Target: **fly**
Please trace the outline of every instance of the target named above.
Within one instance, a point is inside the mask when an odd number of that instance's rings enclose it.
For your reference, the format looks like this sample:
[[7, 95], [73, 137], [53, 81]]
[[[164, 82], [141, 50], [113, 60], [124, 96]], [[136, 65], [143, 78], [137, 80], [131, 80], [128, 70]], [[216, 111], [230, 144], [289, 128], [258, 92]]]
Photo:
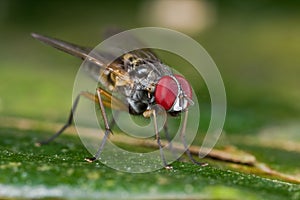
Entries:
[[[201, 165], [205, 165], [205, 163], [199, 163], [192, 157], [184, 138], [189, 106], [193, 104], [192, 97], [192, 90], [190, 84], [183, 76], [173, 73], [170, 67], [161, 62], [155, 54], [150, 49], [141, 49], [132, 51], [124, 54], [108, 65], [104, 63], [109, 53], [103, 53], [103, 55], [99, 53], [95, 54], [91, 48], [82, 47], [71, 43], [34, 33], [31, 33], [32, 37], [42, 42], [60, 50], [87, 61], [91, 64], [85, 66], [88, 73], [92, 78], [99, 82], [101, 86], [96, 89], [96, 95], [89, 92], [81, 92], [74, 101], [67, 123], [57, 132], [51, 137], [36, 144], [39, 145], [48, 144], [61, 134], [73, 123], [73, 115], [76, 109], [80, 97], [83, 96], [93, 101], [99, 105], [105, 128], [105, 135], [94, 157], [84, 159], [89, 162], [93, 162], [99, 158], [109, 135], [112, 134], [111, 127], [114, 125], [109, 123], [106, 114], [105, 109], [110, 108], [122, 111], [128, 111], [133, 115], [142, 115], [145, 117], [153, 116], [156, 140], [159, 147], [163, 166], [168, 169], [172, 168], [167, 163], [162, 150], [162, 146], [160, 140], [160, 134], [157, 127], [157, 111], [154, 105], [159, 105], [163, 107], [170, 116], [177, 116], [182, 113], [184, 114], [183, 129], [180, 135], [187, 154], [191, 161]], [[112, 96], [112, 92], [117, 92], [123, 99]], [[166, 136], [168, 133], [166, 125], [165, 128]]]

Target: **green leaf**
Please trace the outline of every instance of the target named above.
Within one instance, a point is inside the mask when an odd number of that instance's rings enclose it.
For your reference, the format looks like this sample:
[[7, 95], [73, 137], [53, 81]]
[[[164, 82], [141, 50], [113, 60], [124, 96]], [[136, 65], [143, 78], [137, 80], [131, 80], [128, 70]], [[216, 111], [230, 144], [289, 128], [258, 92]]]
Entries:
[[0, 145], [1, 150], [0, 153], [0, 196], [7, 197], [40, 198], [54, 197], [63, 198], [84, 198], [90, 199], [99, 197], [104, 198], [149, 199], [238, 199], [299, 199], [300, 195], [300, 187], [299, 185], [273, 179], [265, 178], [256, 175], [231, 170], [223, 164], [222, 167], [211, 160], [206, 160], [211, 163], [208, 167], [203, 167], [190, 163], [176, 161], [172, 164], [173, 168], [172, 170], [161, 169], [150, 173], [140, 174], [134, 174], [122, 172], [109, 168], [98, 161], [94, 163], [89, 163], [84, 161], [84, 157], [89, 156], [89, 154], [80, 141], [78, 137], [67, 135], [63, 135], [51, 144], [39, 147], [33, 145], [39, 139], [49, 136], [52, 132], [42, 131], [43, 124], [34, 128], [30, 126], [25, 130], [26, 124], [23, 123], [23, 129], [13, 128], [0, 128], [0, 134], [1, 138]]

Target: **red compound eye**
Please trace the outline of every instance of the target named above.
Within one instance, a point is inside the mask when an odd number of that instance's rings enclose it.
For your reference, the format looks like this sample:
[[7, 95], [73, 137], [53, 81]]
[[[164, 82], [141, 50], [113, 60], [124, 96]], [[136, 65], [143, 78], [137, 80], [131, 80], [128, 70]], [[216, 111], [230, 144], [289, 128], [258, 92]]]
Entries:
[[[178, 86], [176, 82], [172, 77], [168, 76], [164, 76], [158, 81], [155, 92], [155, 97], [156, 103], [162, 106], [167, 110], [169, 110], [173, 105], [176, 100], [179, 91], [178, 90]], [[174, 75], [175, 79], [176, 78], [180, 85], [185, 95], [191, 99], [192, 97], [192, 90], [190, 85], [185, 78], [179, 75]]]
[[166, 109], [164, 110], [169, 110], [171, 108], [175, 101], [177, 96], [178, 91], [178, 87], [174, 79], [169, 76], [163, 76], [158, 82], [156, 86], [155, 95], [155, 99], [156, 103], [164, 107]]
[[175, 75], [176, 79], [178, 80], [185, 95], [190, 99], [192, 99], [192, 89], [189, 83], [183, 76], [179, 75]]

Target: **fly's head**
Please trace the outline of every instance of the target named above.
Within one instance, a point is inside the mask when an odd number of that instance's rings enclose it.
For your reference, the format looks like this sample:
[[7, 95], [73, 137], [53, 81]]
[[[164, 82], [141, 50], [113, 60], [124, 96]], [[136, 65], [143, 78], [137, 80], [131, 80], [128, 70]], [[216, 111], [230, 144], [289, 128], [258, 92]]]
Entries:
[[189, 83], [183, 76], [179, 75], [166, 75], [168, 76], [163, 76], [158, 82], [155, 89], [155, 93], [154, 94], [156, 103], [160, 105], [171, 115], [175, 116], [184, 111], [189, 107], [187, 106], [193, 105], [192, 96], [192, 89]]

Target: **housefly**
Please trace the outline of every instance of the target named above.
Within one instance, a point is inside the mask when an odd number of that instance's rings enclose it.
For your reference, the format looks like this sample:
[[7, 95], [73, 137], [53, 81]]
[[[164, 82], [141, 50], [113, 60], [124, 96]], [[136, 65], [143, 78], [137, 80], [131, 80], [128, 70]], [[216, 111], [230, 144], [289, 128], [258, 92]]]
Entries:
[[[111, 55], [107, 52], [97, 53], [97, 55], [89, 48], [82, 47], [71, 43], [34, 33], [31, 33], [32, 37], [46, 44], [72, 55], [81, 58], [91, 64], [85, 66], [87, 72], [102, 86], [97, 88], [95, 94], [87, 92], [82, 92], [78, 95], [73, 104], [67, 123], [56, 133], [51, 137], [36, 144], [40, 145], [47, 144], [57, 137], [68, 127], [72, 124], [74, 114], [80, 97], [83, 96], [93, 101], [99, 105], [105, 128], [105, 133], [99, 148], [93, 157], [84, 159], [90, 163], [98, 159], [110, 134], [112, 134], [111, 127], [113, 124], [109, 123], [105, 110], [106, 108], [110, 108], [122, 111], [127, 111], [133, 115], [142, 115], [145, 117], [153, 116], [155, 135], [160, 152], [162, 163], [165, 168], [171, 168], [167, 163], [163, 153], [162, 145], [160, 139], [160, 134], [157, 125], [157, 117], [158, 112], [154, 105], [160, 105], [171, 116], [177, 116], [184, 113], [183, 127], [180, 133], [186, 153], [192, 162], [202, 165], [204, 163], [198, 163], [191, 155], [185, 140], [185, 129], [187, 121], [188, 109], [193, 103], [192, 98], [192, 89], [189, 83], [183, 76], [173, 73], [170, 67], [161, 62], [159, 58], [149, 49], [141, 49], [128, 52], [124, 54], [109, 64], [105, 63], [106, 57]], [[124, 98], [120, 99], [111, 94], [116, 92]], [[165, 127], [166, 136], [167, 134], [167, 128]], [[111, 106], [113, 101], [114, 106]]]

